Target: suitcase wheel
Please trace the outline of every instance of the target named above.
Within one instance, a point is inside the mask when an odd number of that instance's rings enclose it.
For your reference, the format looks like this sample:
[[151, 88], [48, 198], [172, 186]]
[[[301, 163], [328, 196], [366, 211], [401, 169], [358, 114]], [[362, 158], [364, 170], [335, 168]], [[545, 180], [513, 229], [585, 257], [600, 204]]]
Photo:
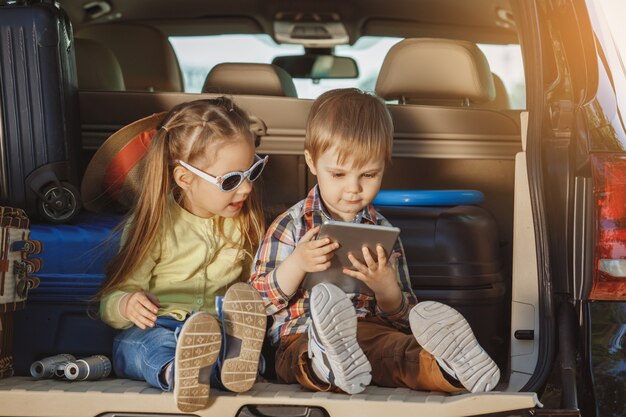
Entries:
[[79, 192], [72, 184], [65, 182], [60, 182], [60, 186], [53, 184], [46, 186], [41, 193], [44, 197], [44, 200], [38, 200], [38, 209], [41, 216], [47, 221], [55, 223], [67, 222], [77, 215], [81, 207]]

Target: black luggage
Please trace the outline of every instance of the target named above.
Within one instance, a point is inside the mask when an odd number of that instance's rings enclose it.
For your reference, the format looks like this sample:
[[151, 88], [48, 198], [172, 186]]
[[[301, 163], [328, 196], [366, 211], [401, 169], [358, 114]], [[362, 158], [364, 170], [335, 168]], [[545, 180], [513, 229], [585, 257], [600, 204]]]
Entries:
[[419, 301], [434, 300], [454, 307], [466, 318], [480, 343], [499, 366], [504, 380], [507, 374], [508, 360], [509, 309], [507, 301], [508, 289], [501, 259], [497, 227], [494, 218], [486, 210], [477, 206], [460, 205], [449, 207], [376, 206], [378, 210], [395, 226], [401, 229], [400, 235], [405, 250], [412, 286]]
[[72, 29], [66, 14], [51, 2], [1, 1], [0, 6], [0, 113], [0, 204], [24, 208], [30, 216], [37, 216], [51, 222], [65, 222], [74, 217], [80, 209], [80, 198], [76, 187], [78, 183], [77, 160], [80, 147], [77, 82]]

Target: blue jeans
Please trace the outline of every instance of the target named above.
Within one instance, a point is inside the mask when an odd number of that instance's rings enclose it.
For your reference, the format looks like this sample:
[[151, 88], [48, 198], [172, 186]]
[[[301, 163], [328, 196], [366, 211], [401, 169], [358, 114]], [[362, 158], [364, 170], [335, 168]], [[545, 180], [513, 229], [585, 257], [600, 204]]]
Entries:
[[[135, 326], [125, 330], [115, 337], [112, 354], [114, 371], [118, 377], [140, 380], [144, 380], [154, 387], [170, 392], [173, 388], [173, 374], [174, 369], [172, 365], [171, 383], [167, 384], [165, 379], [164, 370], [175, 358], [176, 343], [181, 329], [184, 322], [176, 320], [170, 317], [158, 317], [154, 327], [143, 330]], [[217, 362], [212, 366], [210, 381], [210, 386], [216, 388], [224, 390], [220, 376], [222, 358], [225, 343], [224, 338]]]

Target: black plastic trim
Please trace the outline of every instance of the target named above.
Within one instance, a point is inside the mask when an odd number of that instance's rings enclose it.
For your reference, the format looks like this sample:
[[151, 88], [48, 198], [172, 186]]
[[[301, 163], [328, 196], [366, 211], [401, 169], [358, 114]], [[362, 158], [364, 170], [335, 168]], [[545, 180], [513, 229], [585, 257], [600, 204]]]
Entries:
[[548, 379], [552, 367], [555, 354], [555, 323], [549, 251], [548, 227], [546, 223], [541, 154], [541, 145], [543, 118], [545, 112], [542, 50], [539, 31], [540, 26], [537, 1], [513, 0], [511, 4], [517, 24], [525, 67], [527, 96], [527, 107], [529, 111], [527, 142], [527, 159], [530, 194], [536, 240], [537, 261], [539, 285], [539, 334], [535, 336], [538, 347], [538, 358], [533, 374], [521, 390], [531, 392], [538, 392]]

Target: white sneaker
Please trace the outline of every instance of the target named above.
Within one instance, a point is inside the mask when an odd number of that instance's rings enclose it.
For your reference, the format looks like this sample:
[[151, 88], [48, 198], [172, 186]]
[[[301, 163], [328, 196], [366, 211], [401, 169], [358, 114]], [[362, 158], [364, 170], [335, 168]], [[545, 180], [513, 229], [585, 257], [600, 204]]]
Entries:
[[456, 378], [470, 392], [485, 392], [494, 389], [500, 378], [500, 371], [495, 363], [479, 344], [468, 323], [460, 313], [451, 307], [434, 301], [419, 302], [410, 312], [410, 324], [412, 332], [417, 341], [423, 348], [434, 356], [442, 368], [448, 368], [447, 373]]
[[308, 330], [309, 339], [308, 346], [308, 353], [315, 375], [325, 382], [336, 386], [348, 394], [356, 394], [362, 392], [371, 380], [371, 366], [367, 358], [358, 344], [356, 337], [357, 327], [357, 317], [351, 301], [342, 290], [331, 284], [324, 283], [316, 285], [311, 291], [310, 304], [312, 322]]

